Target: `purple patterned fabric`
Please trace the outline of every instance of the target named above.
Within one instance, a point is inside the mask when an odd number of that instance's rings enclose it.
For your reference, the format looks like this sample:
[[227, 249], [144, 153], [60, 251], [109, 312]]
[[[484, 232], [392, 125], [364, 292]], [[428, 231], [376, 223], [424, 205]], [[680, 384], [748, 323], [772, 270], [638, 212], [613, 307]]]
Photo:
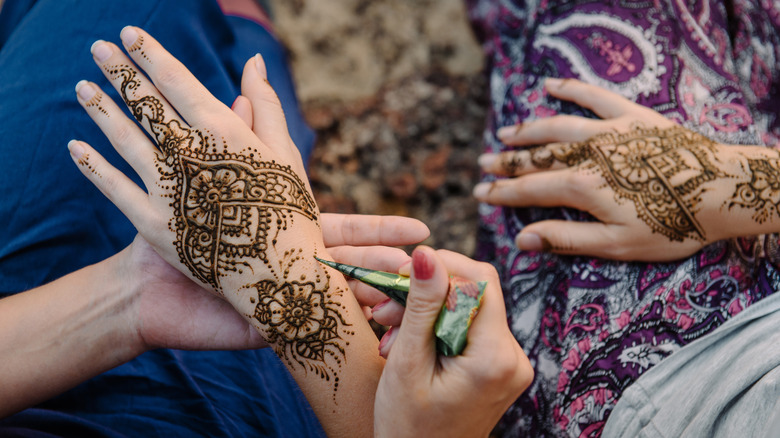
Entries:
[[[565, 208], [512, 209], [482, 205], [478, 257], [495, 264], [502, 278], [510, 326], [538, 373], [531, 387], [506, 414], [497, 430], [505, 436], [599, 436], [604, 424], [623, 391], [643, 373], [685, 345], [715, 329], [726, 320], [778, 289], [778, 235], [714, 243], [688, 259], [673, 263], [631, 263], [518, 251], [512, 238], [526, 224], [545, 219], [591, 220], [586, 214]], [[498, 127], [559, 114], [594, 115], [578, 106], [548, 97], [541, 86], [545, 77], [575, 77], [603, 87], [656, 110], [684, 126], [722, 143], [779, 145], [780, 137], [780, 5], [776, 0], [715, 1], [701, 0], [615, 0], [611, 1], [499, 0], [469, 0], [470, 15], [486, 50], [490, 67], [491, 115], [484, 138], [488, 152], [506, 149], [494, 135]]]

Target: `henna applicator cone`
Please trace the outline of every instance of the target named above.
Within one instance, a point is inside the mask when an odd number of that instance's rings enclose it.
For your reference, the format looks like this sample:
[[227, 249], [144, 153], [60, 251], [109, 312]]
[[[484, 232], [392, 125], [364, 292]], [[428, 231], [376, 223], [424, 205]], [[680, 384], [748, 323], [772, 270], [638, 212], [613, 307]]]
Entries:
[[[437, 351], [441, 354], [447, 356], [459, 355], [466, 346], [468, 329], [480, 306], [487, 285], [486, 281], [475, 282], [459, 277], [450, 277], [449, 287], [446, 301], [443, 305], [434, 327]], [[400, 304], [405, 306], [411, 283], [409, 277], [398, 274], [364, 268], [325, 260], [315, 257], [320, 262], [346, 275], [371, 286], [375, 288]]]

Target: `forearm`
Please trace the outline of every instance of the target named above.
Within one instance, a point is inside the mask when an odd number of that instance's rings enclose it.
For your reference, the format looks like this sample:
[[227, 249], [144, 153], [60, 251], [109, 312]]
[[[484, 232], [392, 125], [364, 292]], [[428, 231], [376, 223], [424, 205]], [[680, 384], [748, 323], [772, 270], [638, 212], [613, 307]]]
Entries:
[[118, 255], [99, 263], [82, 269], [41, 287], [0, 300], [0, 403], [0, 417], [4, 417], [52, 397], [69, 389], [90, 378], [129, 360], [140, 354], [139, 344], [131, 341], [132, 333], [126, 312], [133, 304], [133, 300], [117, 277], [117, 264], [122, 256]]
[[[318, 234], [319, 229], [314, 222], [297, 220], [294, 226], [277, 234], [272, 229], [269, 234], [278, 236], [270, 242], [262, 263], [255, 259], [243, 259], [238, 270], [227, 270], [218, 283], [227, 298], [252, 324], [271, 346], [299, 384], [329, 436], [371, 436], [374, 395], [384, 362], [378, 354], [378, 341], [366, 320], [360, 307], [350, 291], [343, 276], [316, 261], [315, 256], [330, 259]], [[262, 269], [269, 266], [274, 269]]]

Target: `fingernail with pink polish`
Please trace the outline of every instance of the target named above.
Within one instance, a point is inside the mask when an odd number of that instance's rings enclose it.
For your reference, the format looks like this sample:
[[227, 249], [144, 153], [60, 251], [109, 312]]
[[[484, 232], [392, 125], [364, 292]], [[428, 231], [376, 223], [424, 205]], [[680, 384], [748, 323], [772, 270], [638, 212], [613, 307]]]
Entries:
[[391, 327], [383, 336], [380, 341], [378, 349], [381, 357], [387, 358], [392, 346], [393, 341], [397, 335], [398, 329], [397, 327]]
[[372, 310], [372, 313], [374, 313], [380, 310], [390, 302], [392, 300], [389, 298], [375, 305]]
[[428, 280], [432, 278], [435, 270], [435, 266], [429, 255], [425, 252], [416, 248], [412, 254], [412, 266], [414, 277], [419, 280]]

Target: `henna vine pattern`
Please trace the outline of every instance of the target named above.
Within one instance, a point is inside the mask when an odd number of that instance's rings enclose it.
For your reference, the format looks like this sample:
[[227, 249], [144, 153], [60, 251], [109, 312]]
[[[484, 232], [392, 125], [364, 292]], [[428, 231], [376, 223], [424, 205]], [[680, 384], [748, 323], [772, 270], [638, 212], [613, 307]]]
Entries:
[[754, 210], [752, 217], [757, 223], [762, 224], [776, 217], [780, 217], [780, 158], [769, 158], [759, 160], [747, 159], [747, 165], [750, 176], [750, 181], [737, 184], [735, 192], [729, 203], [729, 209], [735, 205]]
[[523, 171], [528, 170], [531, 166], [536, 169], [550, 169], [555, 162], [565, 163], [568, 166], [573, 166], [590, 158], [590, 149], [580, 144], [574, 143], [556, 143], [543, 146], [503, 154], [500, 163], [503, 170], [506, 174], [513, 175], [518, 175]]
[[606, 133], [595, 136], [582, 143], [568, 143], [543, 146], [529, 152], [531, 157], [542, 157], [540, 150], [547, 149], [553, 160], [536, 158], [535, 162], [550, 166], [552, 160], [571, 166], [578, 165], [585, 170], [592, 170], [602, 175], [618, 200], [629, 200], [635, 205], [638, 217], [648, 225], [652, 230], [667, 237], [672, 241], [682, 241], [687, 238], [705, 241], [705, 233], [695, 216], [706, 183], [716, 179], [730, 176], [716, 166], [715, 143], [703, 136], [678, 126], [663, 129], [636, 127], [625, 133]]
[[345, 353], [340, 343], [343, 335], [353, 335], [341, 314], [346, 309], [333, 298], [343, 291], [330, 292], [330, 276], [315, 273], [314, 280], [290, 279], [293, 265], [298, 273], [305, 268], [300, 252], [287, 251], [280, 257], [275, 248], [279, 233], [289, 228], [296, 216], [317, 222], [318, 210], [304, 183], [289, 166], [256, 159], [254, 151], [247, 155], [229, 152], [225, 142], [220, 149], [209, 132], [191, 128], [174, 118], [166, 118], [164, 104], [158, 98], [138, 92], [141, 84], [135, 69], [124, 64], [105, 68], [114, 81], [121, 79], [120, 93], [136, 119], [152, 133], [160, 148], [157, 166], [163, 190], [168, 189], [174, 216], [168, 227], [177, 233], [174, 243], [181, 262], [198, 279], [224, 294], [220, 280], [233, 273], [271, 272], [268, 279], [243, 286], [240, 291], [248, 294], [256, 309], [249, 316], [261, 324], [268, 342], [275, 346], [277, 354], [291, 366], [298, 364], [328, 380], [334, 378], [334, 395], [338, 385], [338, 371], [325, 360], [329, 355], [339, 367]]

